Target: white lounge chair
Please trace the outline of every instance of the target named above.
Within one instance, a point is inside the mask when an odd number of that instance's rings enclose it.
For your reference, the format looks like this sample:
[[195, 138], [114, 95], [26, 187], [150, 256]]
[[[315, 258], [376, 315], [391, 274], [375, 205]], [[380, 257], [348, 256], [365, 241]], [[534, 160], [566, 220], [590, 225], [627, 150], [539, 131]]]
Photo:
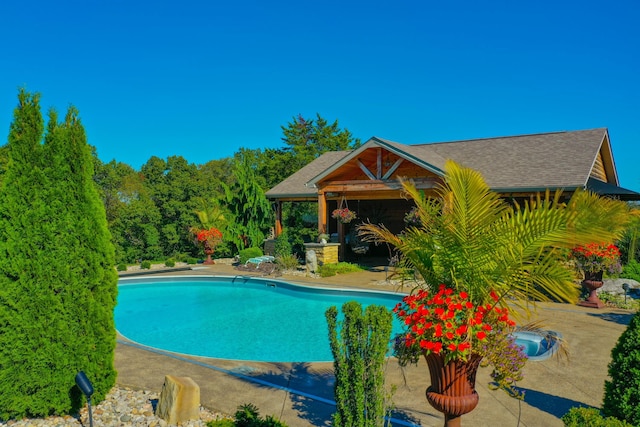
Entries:
[[276, 259], [272, 256], [266, 255], [264, 256], [249, 258], [244, 265], [255, 264], [256, 268], [258, 268], [262, 263], [266, 262], [270, 263], [274, 261]]

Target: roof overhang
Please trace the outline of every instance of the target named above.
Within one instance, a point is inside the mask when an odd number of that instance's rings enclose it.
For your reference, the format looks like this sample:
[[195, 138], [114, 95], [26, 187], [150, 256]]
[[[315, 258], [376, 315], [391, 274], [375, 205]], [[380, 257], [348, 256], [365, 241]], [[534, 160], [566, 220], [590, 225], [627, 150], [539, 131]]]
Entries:
[[620, 200], [631, 201], [640, 201], [640, 193], [639, 193], [608, 183], [593, 178], [589, 178], [587, 182], [586, 189], [603, 196], [614, 197]]
[[372, 137], [364, 144], [347, 155], [343, 158], [308, 181], [305, 185], [311, 187], [315, 187], [317, 183], [321, 181], [326, 177], [340, 168], [353, 159], [357, 159], [360, 154], [367, 150], [372, 148], [381, 147], [392, 153], [413, 163], [439, 176], [443, 176], [445, 171], [401, 149], [393, 144], [376, 137]]

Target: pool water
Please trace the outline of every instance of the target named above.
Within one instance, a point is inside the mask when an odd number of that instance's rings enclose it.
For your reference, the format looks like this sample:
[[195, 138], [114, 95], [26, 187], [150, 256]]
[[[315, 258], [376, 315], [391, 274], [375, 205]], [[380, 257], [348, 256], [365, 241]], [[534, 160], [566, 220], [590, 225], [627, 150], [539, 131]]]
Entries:
[[[115, 315], [116, 327], [123, 336], [143, 345], [179, 353], [217, 358], [274, 362], [297, 362], [332, 361], [325, 312], [331, 305], [340, 308], [347, 301], [357, 300], [363, 305], [384, 305], [391, 310], [401, 299], [403, 295], [378, 292], [362, 292], [301, 287], [277, 281], [240, 278], [198, 278], [183, 280], [174, 278], [138, 279], [121, 280]], [[394, 334], [401, 330], [400, 322], [394, 318]]]

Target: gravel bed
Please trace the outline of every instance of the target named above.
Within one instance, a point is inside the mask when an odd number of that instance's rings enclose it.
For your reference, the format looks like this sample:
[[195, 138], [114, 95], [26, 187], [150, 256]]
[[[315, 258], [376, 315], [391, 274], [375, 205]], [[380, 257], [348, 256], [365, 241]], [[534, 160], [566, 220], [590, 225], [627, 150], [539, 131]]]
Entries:
[[[93, 426], [98, 427], [170, 427], [168, 423], [154, 415], [154, 408], [159, 397], [159, 393], [133, 390], [125, 387], [114, 387], [102, 402], [92, 408]], [[86, 427], [90, 426], [87, 406], [85, 405], [78, 416], [59, 417], [55, 416], [41, 419], [31, 419], [11, 420], [7, 422], [0, 422], [0, 426], [23, 427]], [[194, 420], [183, 423], [181, 427], [206, 427], [206, 422], [227, 417], [222, 414], [210, 411], [201, 407], [199, 420]]]

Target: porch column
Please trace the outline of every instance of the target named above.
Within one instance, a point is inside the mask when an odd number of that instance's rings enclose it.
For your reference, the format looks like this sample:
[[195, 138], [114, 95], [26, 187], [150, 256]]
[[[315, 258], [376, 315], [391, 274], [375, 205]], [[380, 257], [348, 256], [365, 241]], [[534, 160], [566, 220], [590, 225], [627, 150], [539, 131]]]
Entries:
[[282, 201], [277, 200], [276, 205], [275, 220], [274, 233], [275, 237], [278, 237], [282, 232]]
[[328, 233], [327, 226], [327, 204], [325, 195], [324, 191], [320, 190], [318, 192], [318, 233]]

